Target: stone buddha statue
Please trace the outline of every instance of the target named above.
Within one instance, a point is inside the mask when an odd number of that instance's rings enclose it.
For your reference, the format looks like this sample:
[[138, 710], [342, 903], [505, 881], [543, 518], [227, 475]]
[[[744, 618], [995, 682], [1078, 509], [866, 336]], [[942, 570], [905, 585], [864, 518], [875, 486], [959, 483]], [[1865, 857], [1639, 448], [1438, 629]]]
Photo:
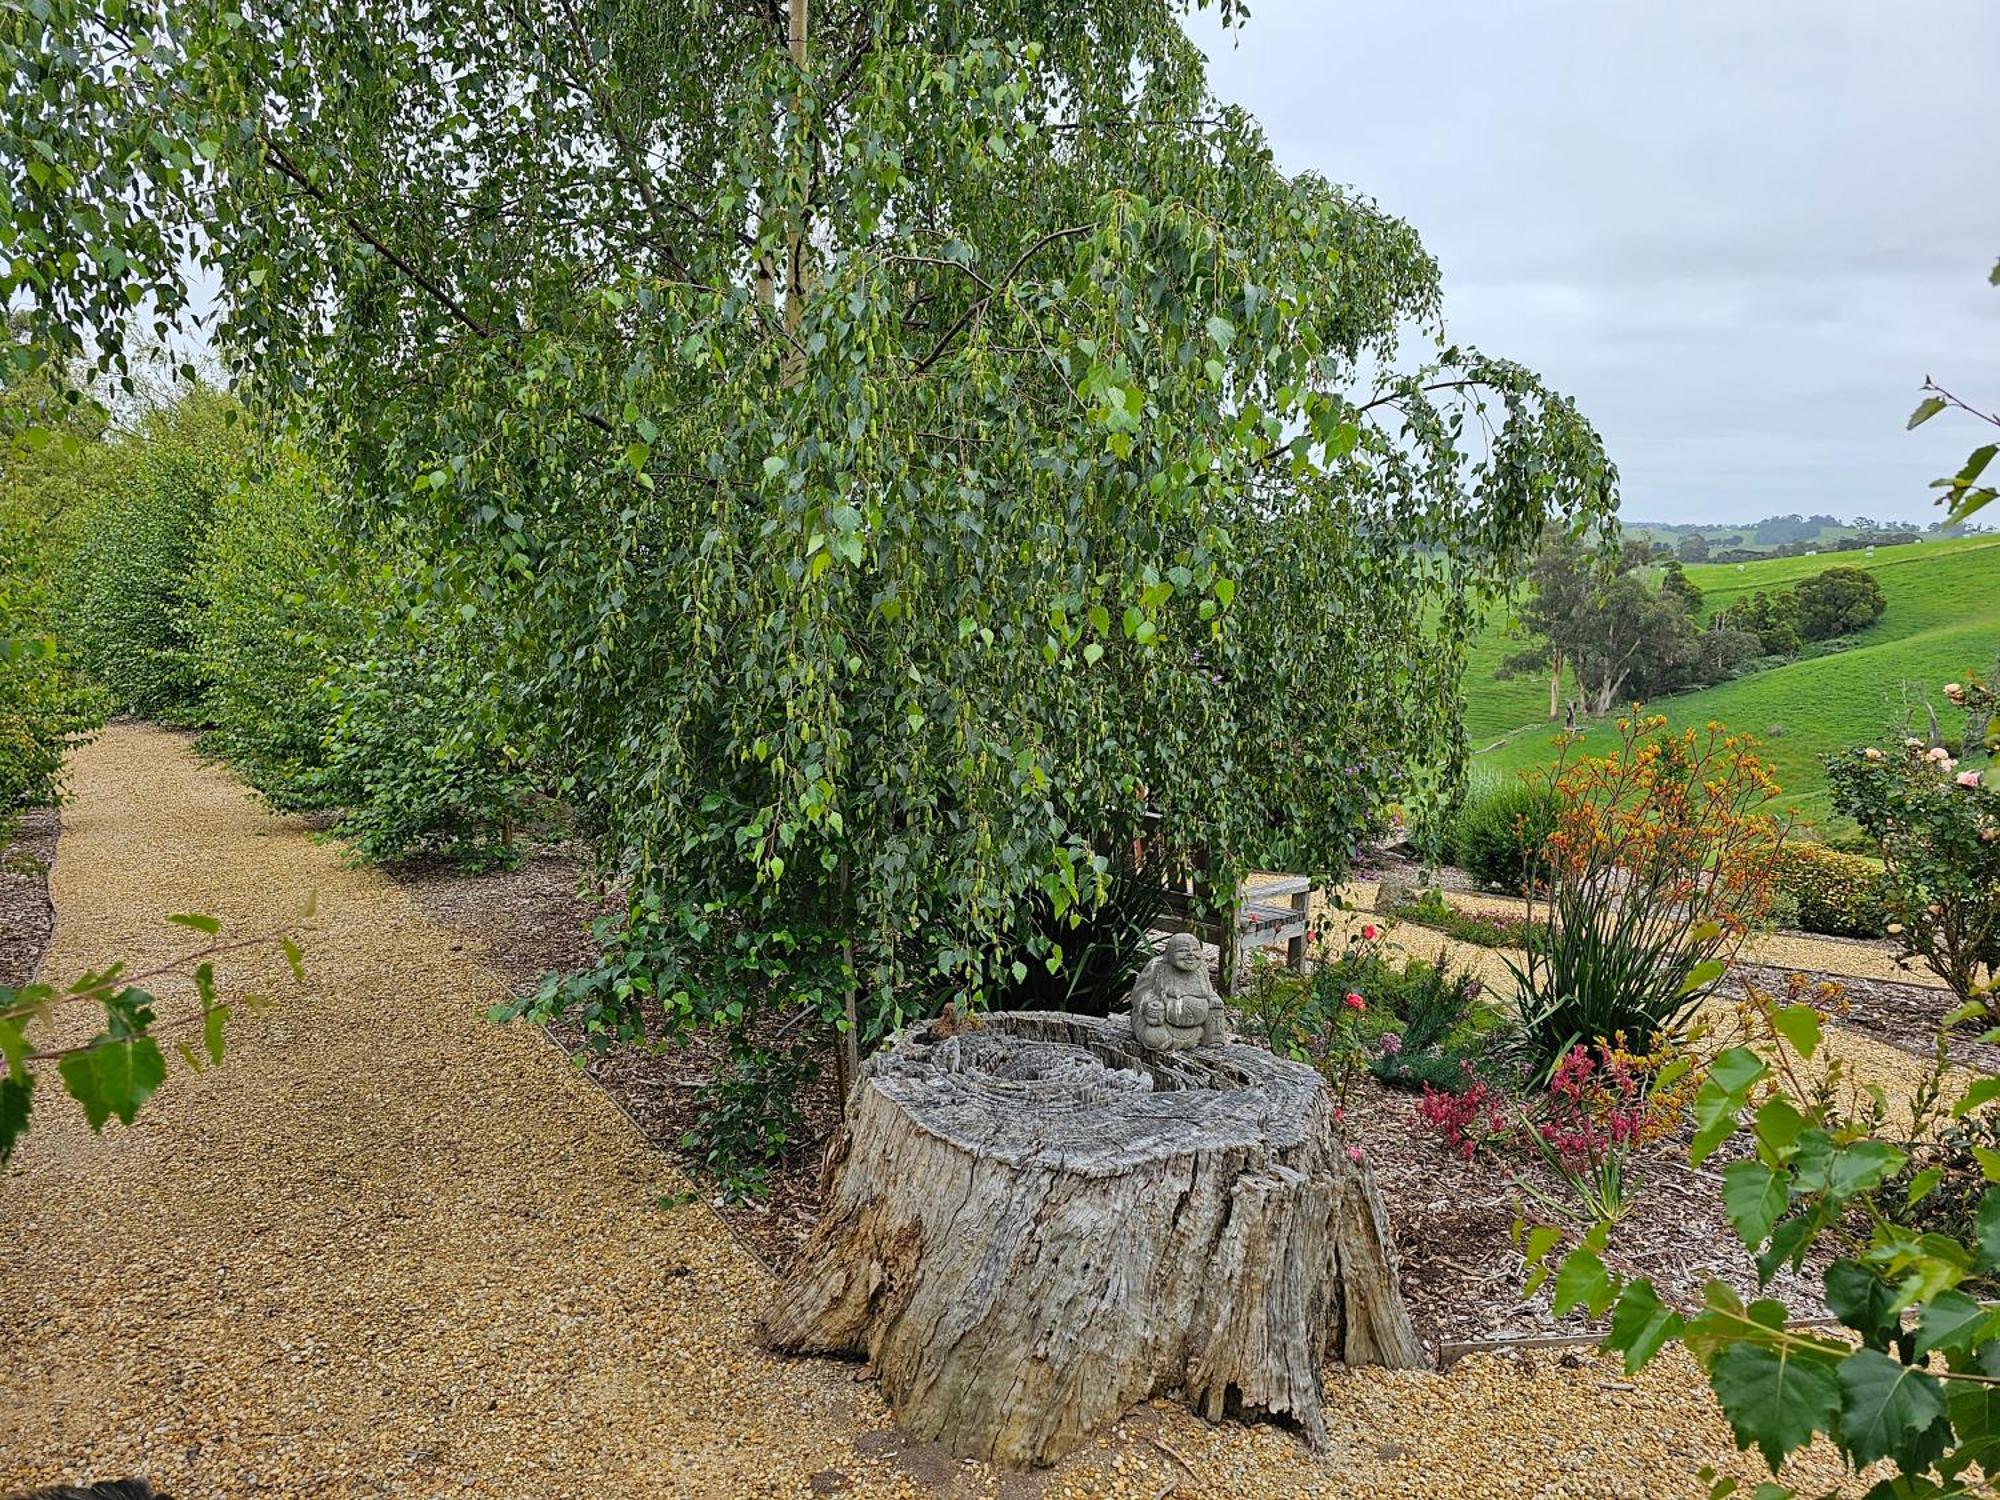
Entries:
[[1186, 1050], [1227, 1041], [1222, 1000], [1210, 983], [1199, 940], [1191, 933], [1178, 933], [1169, 938], [1164, 951], [1149, 962], [1136, 979], [1129, 999], [1133, 1035], [1142, 1047], [1158, 1050]]

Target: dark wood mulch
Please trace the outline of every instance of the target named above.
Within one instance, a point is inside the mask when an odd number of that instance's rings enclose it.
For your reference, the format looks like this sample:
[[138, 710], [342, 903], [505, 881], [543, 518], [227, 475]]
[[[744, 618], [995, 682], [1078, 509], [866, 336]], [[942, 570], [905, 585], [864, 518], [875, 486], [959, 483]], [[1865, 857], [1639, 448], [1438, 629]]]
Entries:
[[[1513, 1247], [1511, 1229], [1518, 1216], [1532, 1223], [1553, 1222], [1546, 1200], [1564, 1204], [1568, 1188], [1531, 1150], [1513, 1149], [1464, 1160], [1416, 1118], [1416, 1095], [1384, 1087], [1369, 1077], [1352, 1090], [1346, 1114], [1353, 1137], [1364, 1145], [1391, 1216], [1408, 1303], [1421, 1335], [1433, 1344], [1587, 1331], [1584, 1317], [1554, 1318], [1548, 1287], [1525, 1298], [1522, 1260]], [[1698, 1305], [1706, 1282], [1721, 1279], [1747, 1297], [1757, 1295], [1754, 1263], [1737, 1241], [1722, 1209], [1718, 1157], [1696, 1170], [1687, 1164], [1689, 1130], [1635, 1152], [1628, 1170], [1627, 1211], [1612, 1235], [1611, 1252], [1619, 1270], [1650, 1276], [1664, 1298]], [[1820, 1313], [1818, 1268], [1809, 1264], [1803, 1277], [1780, 1271], [1772, 1292], [1806, 1317]]]
[[18, 987], [34, 979], [54, 930], [54, 911], [49, 895], [49, 873], [56, 854], [61, 823], [58, 808], [28, 809], [19, 815], [11, 844], [0, 835], [0, 985]]
[[[1367, 1079], [1357, 1083], [1348, 1105], [1349, 1128], [1368, 1154], [1389, 1209], [1402, 1266], [1405, 1291], [1420, 1332], [1433, 1343], [1585, 1331], [1582, 1318], [1554, 1319], [1547, 1291], [1522, 1297], [1522, 1267], [1508, 1231], [1518, 1213], [1541, 1220], [1548, 1214], [1514, 1182], [1515, 1175], [1560, 1199], [1563, 1185], [1529, 1153], [1464, 1162], [1417, 1121], [1416, 1096]], [[590, 905], [577, 894], [584, 867], [572, 858], [543, 854], [513, 872], [470, 877], [445, 868], [397, 873], [432, 917], [474, 943], [516, 993], [531, 988], [548, 969], [588, 962]], [[1755, 1289], [1754, 1269], [1724, 1219], [1714, 1162], [1700, 1172], [1687, 1168], [1685, 1136], [1647, 1148], [1632, 1167], [1632, 1208], [1612, 1241], [1630, 1268], [1653, 1276], [1664, 1295], [1698, 1303], [1704, 1283], [1718, 1277], [1750, 1295]], [[695, 1183], [711, 1194], [683, 1141], [698, 1115], [697, 1089], [722, 1059], [712, 1039], [655, 1051], [631, 1046], [584, 1059], [583, 1067], [656, 1147], [695, 1166]], [[803, 1098], [807, 1137], [771, 1174], [767, 1199], [755, 1204], [715, 1203], [732, 1232], [776, 1269], [802, 1247], [820, 1210], [822, 1159], [840, 1118], [831, 1061]], [[1803, 1279], [1780, 1275], [1777, 1292], [1802, 1313], [1819, 1310], [1812, 1267]], [[557, 1026], [551, 1037], [574, 1055], [581, 1041], [575, 1027]]]

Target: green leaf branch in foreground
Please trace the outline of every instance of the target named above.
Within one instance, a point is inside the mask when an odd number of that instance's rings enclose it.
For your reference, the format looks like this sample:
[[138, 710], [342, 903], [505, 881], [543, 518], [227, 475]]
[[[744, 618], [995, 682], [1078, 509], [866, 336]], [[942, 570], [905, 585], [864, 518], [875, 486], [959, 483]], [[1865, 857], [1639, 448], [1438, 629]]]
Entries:
[[[137, 972], [120, 963], [84, 975], [65, 988], [42, 984], [0, 988], [0, 1149], [0, 1165], [5, 1163], [26, 1131], [51, 1066], [64, 1091], [81, 1107], [92, 1130], [100, 1132], [113, 1117], [128, 1126], [167, 1078], [169, 1047], [192, 1072], [223, 1063], [229, 1024], [240, 1011], [256, 1015], [269, 1003], [260, 993], [244, 990], [225, 1000], [217, 985], [216, 962], [261, 950], [280, 949], [292, 980], [303, 983], [302, 954], [291, 937], [267, 936], [224, 941], [218, 920], [201, 914], [176, 914], [167, 920], [208, 937], [209, 943]], [[191, 995], [164, 1001], [157, 992], [168, 987]]]
[[[1875, 1500], [1991, 1494], [2000, 1476], [2000, 1308], [1991, 1299], [2000, 1258], [2000, 1157], [1989, 1151], [1977, 1158], [1986, 1180], [1967, 1235], [1945, 1232], [1922, 1211], [1944, 1173], [1926, 1166], [1940, 1125], [1976, 1113], [1996, 1097], [1990, 1079], [1950, 1091], [1943, 1045], [1903, 1118], [1878, 1091], [1857, 1087], [1823, 1051], [1819, 1018], [1810, 1008], [1751, 992], [1737, 1042], [1716, 1052], [1698, 1098], [1694, 1161], [1723, 1153], [1721, 1193], [1729, 1221], [1767, 1289], [1781, 1265], [1796, 1271], [1828, 1254], [1823, 1297], [1834, 1322], [1803, 1320], [1777, 1299], [1742, 1300], [1728, 1285], [1711, 1281], [1698, 1305], [1672, 1306], [1649, 1278], [1621, 1268], [1606, 1224], [1581, 1237], [1552, 1226], [1519, 1227], [1532, 1286], [1553, 1281], [1558, 1313], [1580, 1306], [1594, 1317], [1610, 1311], [1606, 1343], [1635, 1373], [1676, 1342], [1700, 1361], [1740, 1447], [1757, 1449], [1777, 1477], [1788, 1456], [1823, 1435], [1857, 1472], [1885, 1462], [1894, 1472], [1867, 1492]], [[1770, 1485], [1759, 1496], [1789, 1496], [1783, 1485]]]

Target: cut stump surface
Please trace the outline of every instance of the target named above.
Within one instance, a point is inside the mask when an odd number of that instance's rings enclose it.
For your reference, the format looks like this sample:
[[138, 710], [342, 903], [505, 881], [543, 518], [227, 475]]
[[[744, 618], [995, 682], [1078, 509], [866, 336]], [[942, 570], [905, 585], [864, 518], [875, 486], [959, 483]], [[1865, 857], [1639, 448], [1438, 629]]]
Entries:
[[1003, 1012], [939, 1041], [912, 1027], [866, 1063], [854, 1092], [827, 1211], [777, 1299], [766, 1330], [774, 1349], [868, 1358], [903, 1429], [964, 1455], [1020, 1466], [1049, 1464], [1139, 1401], [1176, 1390], [1204, 1417], [1266, 1415], [1295, 1425], [1315, 1445], [1326, 1440], [1321, 1371], [1328, 1359], [1409, 1368], [1426, 1363], [1398, 1291], [1391, 1234], [1367, 1169], [1335, 1139], [1329, 1094], [1313, 1070], [1241, 1044], [1150, 1054], [1136, 1047], [1124, 1018]]

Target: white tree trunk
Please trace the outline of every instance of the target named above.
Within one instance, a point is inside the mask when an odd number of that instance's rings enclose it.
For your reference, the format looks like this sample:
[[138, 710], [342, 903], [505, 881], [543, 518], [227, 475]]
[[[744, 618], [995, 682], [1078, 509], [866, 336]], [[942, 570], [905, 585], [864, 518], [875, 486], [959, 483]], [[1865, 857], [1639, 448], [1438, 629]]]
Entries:
[[1401, 1299], [1385, 1213], [1368, 1171], [1334, 1138], [1327, 1090], [1313, 1071], [1243, 1044], [1142, 1055], [1123, 1018], [1003, 1012], [939, 1041], [915, 1027], [868, 1061], [850, 1099], [842, 1154], [825, 1214], [776, 1301], [766, 1331], [776, 1350], [867, 1357], [902, 1428], [961, 1454], [1019, 1466], [1049, 1464], [1139, 1401], [1176, 1390], [1203, 1416], [1266, 1415], [1294, 1424], [1316, 1445], [1326, 1440], [1321, 1371], [1328, 1359], [1414, 1368], [1427, 1362]]

